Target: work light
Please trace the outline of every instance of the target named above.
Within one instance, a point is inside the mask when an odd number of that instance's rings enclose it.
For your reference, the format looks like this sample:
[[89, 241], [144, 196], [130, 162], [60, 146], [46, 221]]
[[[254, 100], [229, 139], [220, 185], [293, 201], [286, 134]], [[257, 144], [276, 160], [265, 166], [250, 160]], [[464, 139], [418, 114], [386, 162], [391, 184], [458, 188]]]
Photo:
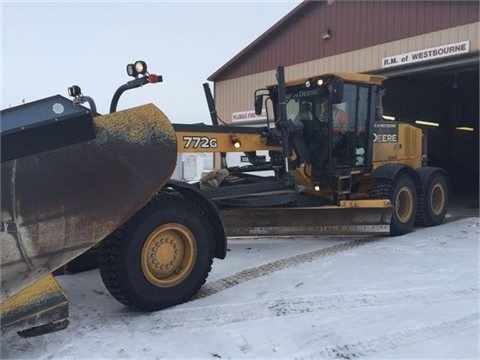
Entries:
[[133, 64], [128, 64], [127, 67], [127, 73], [128, 75], [133, 77], [137, 77], [140, 75], [145, 75], [147, 72], [147, 66], [145, 62], [143, 61], [137, 61]]

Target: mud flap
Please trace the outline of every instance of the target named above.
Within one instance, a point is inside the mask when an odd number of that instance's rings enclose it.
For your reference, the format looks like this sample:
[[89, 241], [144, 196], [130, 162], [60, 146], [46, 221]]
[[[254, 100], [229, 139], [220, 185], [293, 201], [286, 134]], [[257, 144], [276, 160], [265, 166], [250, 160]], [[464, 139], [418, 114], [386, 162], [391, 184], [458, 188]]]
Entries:
[[308, 207], [242, 208], [225, 209], [221, 211], [226, 228], [228, 236], [275, 235], [341, 235], [364, 234], [388, 234], [390, 230], [390, 224], [393, 208], [389, 200], [353, 200], [351, 201], [341, 201], [339, 206]]
[[68, 326], [68, 300], [64, 292], [54, 277], [49, 274], [12, 296], [8, 298], [0, 304], [0, 319], [2, 336], [6, 332], [17, 331], [21, 337], [28, 337], [40, 335], [63, 329]]

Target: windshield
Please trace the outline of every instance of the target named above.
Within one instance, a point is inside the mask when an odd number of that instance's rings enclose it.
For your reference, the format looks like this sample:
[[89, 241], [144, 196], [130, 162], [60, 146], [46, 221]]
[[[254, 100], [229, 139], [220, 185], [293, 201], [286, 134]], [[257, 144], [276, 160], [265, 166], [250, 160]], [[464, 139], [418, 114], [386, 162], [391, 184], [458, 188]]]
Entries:
[[320, 91], [317, 89], [309, 89], [302, 86], [301, 87], [291, 88], [286, 90], [287, 110], [287, 118], [293, 121], [300, 120], [312, 120], [327, 121], [327, 95], [320, 95]]

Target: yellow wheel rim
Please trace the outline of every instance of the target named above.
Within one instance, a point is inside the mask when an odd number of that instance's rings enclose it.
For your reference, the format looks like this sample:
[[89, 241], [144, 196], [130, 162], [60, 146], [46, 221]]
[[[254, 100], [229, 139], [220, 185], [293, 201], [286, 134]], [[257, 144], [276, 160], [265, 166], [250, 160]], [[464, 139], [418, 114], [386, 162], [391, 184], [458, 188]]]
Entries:
[[181, 224], [169, 223], [156, 228], [148, 237], [143, 246], [141, 256], [141, 265], [143, 273], [148, 281], [156, 286], [163, 287], [168, 287], [175, 286], [186, 278], [193, 268], [197, 254], [196, 242], [194, 237], [190, 230]]
[[413, 194], [412, 190], [408, 187], [404, 185], [399, 191], [396, 198], [395, 205], [397, 216], [400, 222], [404, 223], [408, 222], [411, 218], [413, 213], [414, 207]]
[[445, 207], [445, 190], [442, 184], [438, 183], [433, 186], [430, 199], [430, 209], [431, 207], [433, 213], [437, 216], [441, 214]]

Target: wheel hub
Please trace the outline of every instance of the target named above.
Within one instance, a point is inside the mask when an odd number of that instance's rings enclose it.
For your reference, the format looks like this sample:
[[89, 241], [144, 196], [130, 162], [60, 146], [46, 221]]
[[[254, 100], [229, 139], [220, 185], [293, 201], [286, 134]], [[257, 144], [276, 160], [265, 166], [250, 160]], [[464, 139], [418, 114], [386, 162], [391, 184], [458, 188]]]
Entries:
[[168, 287], [173, 286], [181, 282], [191, 271], [195, 262], [196, 256], [196, 245], [195, 240], [191, 232], [185, 226], [178, 224], [165, 224], [154, 230], [147, 238], [142, 250], [141, 260], [142, 270], [148, 281], [157, 286], [164, 287]]
[[163, 278], [172, 274], [175, 269], [180, 270], [179, 266], [184, 255], [183, 243], [170, 237], [166, 237], [159, 240], [158, 239], [151, 248], [148, 264], [149, 269], [155, 274], [157, 278]]
[[396, 197], [395, 206], [398, 218], [400, 222], [404, 223], [408, 222], [411, 218], [413, 213], [413, 194], [410, 188], [405, 186], [400, 189]]
[[431, 208], [433, 212], [437, 216], [441, 214], [444, 209], [445, 205], [445, 191], [443, 187], [441, 184], [434, 184], [436, 185], [432, 188], [431, 201]]

